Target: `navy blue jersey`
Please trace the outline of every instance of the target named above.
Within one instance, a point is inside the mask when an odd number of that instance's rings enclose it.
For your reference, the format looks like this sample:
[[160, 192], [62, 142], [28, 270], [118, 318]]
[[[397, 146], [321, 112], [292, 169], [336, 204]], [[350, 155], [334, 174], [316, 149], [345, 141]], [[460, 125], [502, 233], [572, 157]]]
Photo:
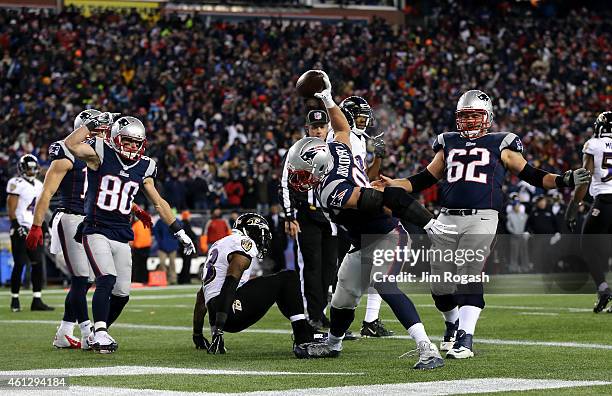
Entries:
[[85, 162], [77, 158], [68, 150], [63, 141], [57, 141], [49, 146], [49, 159], [51, 162], [56, 160], [67, 159], [72, 163], [72, 169], [66, 173], [58, 188], [59, 196], [59, 207], [67, 209], [77, 214], [84, 215], [84, 199], [87, 185], [86, 172], [87, 168]]
[[133, 233], [130, 220], [132, 203], [143, 182], [147, 177], [156, 177], [156, 162], [145, 156], [134, 163], [121, 158], [102, 138], [95, 138], [90, 144], [95, 150], [100, 160], [100, 167], [96, 170], [88, 169], [87, 174], [88, 184], [85, 202], [85, 212], [86, 216], [83, 234], [87, 235], [96, 233], [104, 235], [110, 239], [122, 242], [133, 240]]
[[316, 193], [323, 209], [331, 221], [341, 226], [346, 230], [351, 241], [356, 247], [361, 245], [361, 236], [365, 234], [386, 234], [392, 231], [398, 225], [398, 221], [387, 214], [367, 215], [355, 209], [342, 209], [350, 197], [355, 188], [367, 187], [367, 177], [364, 177], [363, 172], [355, 163], [349, 147], [343, 143], [331, 142], [328, 145], [334, 161], [333, 169], [316, 188]]
[[501, 160], [501, 152], [506, 149], [512, 150], [520, 153], [523, 149], [522, 143], [517, 135], [505, 132], [489, 133], [475, 139], [464, 138], [457, 132], [448, 132], [437, 136], [432, 148], [436, 152], [444, 149], [445, 169], [445, 179], [441, 186], [442, 198], [442, 203], [444, 207], [456, 209], [488, 209], [501, 210], [503, 203], [503, 197], [502, 188], [505, 178], [506, 169]]

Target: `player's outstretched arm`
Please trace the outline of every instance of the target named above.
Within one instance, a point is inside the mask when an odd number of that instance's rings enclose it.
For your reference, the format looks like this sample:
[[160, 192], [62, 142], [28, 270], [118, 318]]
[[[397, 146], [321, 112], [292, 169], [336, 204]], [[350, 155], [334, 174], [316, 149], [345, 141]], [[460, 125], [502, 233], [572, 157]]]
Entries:
[[400, 187], [404, 189], [409, 193], [422, 191], [437, 183], [443, 177], [445, 165], [444, 160], [444, 155], [443, 151], [438, 151], [429, 165], [422, 171], [405, 179], [391, 179], [385, 176], [381, 175], [380, 179], [372, 183], [372, 186], [377, 187]]
[[350, 149], [350, 127], [344, 114], [336, 104], [331, 93], [332, 87], [329, 78], [324, 71], [319, 71], [323, 74], [323, 78], [325, 85], [325, 89], [319, 93], [315, 93], [314, 96], [322, 100], [328, 111], [332, 128], [334, 131], [334, 140], [346, 144]]
[[41, 194], [38, 198], [35, 205], [33, 223], [26, 239], [26, 245], [29, 250], [34, 250], [43, 243], [42, 224], [46, 213], [49, 207], [50, 201], [56, 192], [66, 173], [72, 169], [73, 165], [71, 161], [67, 159], [59, 159], [52, 162], [45, 176], [43, 187]]
[[[577, 186], [574, 191], [572, 198], [566, 210], [565, 216], [565, 220], [568, 227], [571, 231], [575, 230], [577, 221], [576, 221], [578, 209], [585, 197], [589, 187], [589, 183], [588, 183]], [[583, 157], [583, 167], [592, 174], [594, 171], [594, 158], [592, 154], [585, 153]]]
[[591, 173], [585, 168], [581, 168], [574, 170], [570, 170], [561, 175], [550, 173], [534, 167], [527, 163], [521, 153], [510, 150], [503, 150], [501, 156], [502, 161], [507, 168], [521, 179], [534, 186], [546, 189], [567, 188], [565, 187], [573, 188], [590, 182]]
[[143, 182], [144, 192], [148, 199], [153, 205], [164, 223], [168, 225], [176, 238], [178, 239], [182, 246], [186, 255], [190, 255], [194, 254], [196, 250], [193, 242], [185, 232], [180, 224], [176, 219], [168, 202], [161, 197], [154, 184], [154, 179], [151, 177], [147, 177]]
[[207, 311], [204, 295], [202, 288], [200, 288], [197, 293], [196, 298], [194, 309], [193, 318], [193, 331], [192, 338], [197, 350], [200, 349], [208, 350], [210, 346], [210, 342], [203, 336], [203, 330], [204, 322]]
[[239, 253], [235, 252], [229, 255], [229, 264], [224, 282], [219, 295], [216, 298], [216, 306], [217, 310], [215, 318], [215, 324], [212, 330], [212, 340], [208, 352], [212, 354], [224, 354], [226, 351], [224, 344], [223, 333], [224, 327], [235, 296], [236, 290], [243, 273], [251, 265], [251, 258]]

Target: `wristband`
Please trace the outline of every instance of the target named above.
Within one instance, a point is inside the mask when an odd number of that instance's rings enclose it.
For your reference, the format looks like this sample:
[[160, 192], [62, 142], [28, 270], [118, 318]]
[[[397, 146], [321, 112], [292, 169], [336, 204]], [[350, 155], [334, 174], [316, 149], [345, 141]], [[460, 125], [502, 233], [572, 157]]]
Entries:
[[179, 220], [175, 220], [171, 225], [169, 225], [170, 230], [175, 234], [182, 230], [183, 229], [181, 224], [177, 221]]

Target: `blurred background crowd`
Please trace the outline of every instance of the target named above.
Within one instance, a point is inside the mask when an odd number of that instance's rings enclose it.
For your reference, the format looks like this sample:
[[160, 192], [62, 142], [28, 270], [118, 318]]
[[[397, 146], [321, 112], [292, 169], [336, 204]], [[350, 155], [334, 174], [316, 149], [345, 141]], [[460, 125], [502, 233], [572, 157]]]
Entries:
[[[494, 131], [512, 131], [522, 138], [528, 160], [535, 166], [558, 173], [581, 164], [581, 145], [589, 138], [595, 115], [609, 108], [612, 95], [609, 11], [576, 8], [554, 18], [515, 2], [499, 2], [485, 9], [443, 1], [433, 2], [421, 25], [395, 26], [376, 18], [369, 23], [327, 23], [283, 20], [230, 22], [215, 22], [196, 16], [121, 14], [109, 11], [86, 17], [69, 8], [59, 14], [0, 9], [0, 186], [16, 173], [16, 161], [23, 153], [33, 153], [46, 166], [48, 145], [70, 133], [75, 115], [88, 107], [140, 117], [147, 127], [147, 154], [158, 162], [158, 188], [177, 210], [254, 209], [268, 215], [270, 206], [278, 203], [279, 164], [288, 147], [304, 134], [305, 103], [295, 93], [294, 84], [301, 73], [310, 68], [327, 70], [333, 83], [337, 102], [350, 95], [364, 96], [375, 110], [376, 128], [384, 134], [388, 151], [381, 170], [387, 176], [406, 177], [418, 171], [434, 156], [430, 147], [435, 135], [453, 129], [456, 101], [464, 90], [481, 89], [493, 97], [495, 116]], [[542, 192], [508, 178], [508, 213], [536, 213], [534, 199]], [[546, 210], [562, 214], [566, 198], [557, 193], [546, 200]], [[434, 186], [423, 194], [423, 201], [435, 209], [439, 194]], [[6, 194], [1, 188], [0, 207], [5, 208]], [[529, 231], [527, 220], [523, 229], [509, 232]]]

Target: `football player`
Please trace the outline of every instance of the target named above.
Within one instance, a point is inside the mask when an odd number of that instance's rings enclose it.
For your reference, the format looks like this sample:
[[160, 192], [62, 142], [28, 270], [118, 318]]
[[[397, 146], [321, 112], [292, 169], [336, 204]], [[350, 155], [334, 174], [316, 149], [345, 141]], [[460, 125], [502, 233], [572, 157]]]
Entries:
[[42, 301], [41, 296], [43, 277], [42, 258], [43, 252], [42, 247], [34, 251], [27, 251], [25, 243], [29, 228], [32, 226], [33, 216], [32, 210], [42, 190], [42, 183], [37, 178], [40, 168], [37, 158], [29, 153], [19, 159], [17, 166], [19, 175], [10, 179], [7, 184], [7, 210], [9, 219], [11, 223], [10, 230], [11, 249], [14, 263], [11, 276], [11, 300], [10, 307], [12, 312], [17, 312], [21, 310], [19, 295], [22, 279], [23, 269], [26, 264], [31, 263], [31, 276], [33, 295], [33, 299], [30, 307], [32, 311], [51, 311], [55, 309], [47, 305]]
[[[510, 132], [488, 133], [493, 121], [493, 109], [490, 97], [480, 90], [471, 90], [464, 93], [459, 99], [456, 110], [456, 132], [449, 132], [438, 135], [433, 144], [435, 157], [425, 170], [406, 179], [390, 179], [382, 176], [381, 185], [402, 187], [409, 192], [421, 192], [444, 178], [446, 182], [442, 189], [442, 209], [439, 218], [443, 223], [456, 225], [459, 234], [449, 242], [442, 240], [434, 241], [433, 248], [442, 251], [449, 248], [475, 251], [483, 247], [489, 248], [495, 236], [498, 222], [498, 213], [502, 207], [504, 197], [502, 189], [507, 170], [533, 186], [548, 189], [572, 187], [586, 183], [590, 176], [586, 169], [570, 170], [560, 176], [532, 167], [522, 155], [523, 147], [518, 136]], [[436, 307], [441, 311], [447, 328], [440, 349], [448, 351], [446, 357], [459, 359], [473, 357], [472, 340], [477, 320], [485, 304], [483, 293], [483, 285], [480, 281], [457, 285], [453, 283], [437, 282], [431, 284], [432, 294]], [[459, 267], [449, 261], [431, 262], [431, 274], [442, 276], [446, 273], [457, 273], [461, 275], [481, 275], [486, 259], [474, 260]]]
[[[386, 188], [382, 191], [368, 187], [363, 178], [356, 176], [360, 169], [356, 167], [351, 150], [350, 127], [344, 114], [332, 99], [330, 79], [324, 74], [325, 90], [314, 95], [322, 100], [328, 110], [335, 133], [334, 142], [328, 143], [318, 138], [306, 137], [293, 144], [288, 153], [289, 181], [294, 188], [300, 190], [314, 189], [320, 202], [331, 220], [345, 229], [355, 248], [346, 255], [339, 269], [337, 286], [332, 298], [330, 313], [331, 324], [327, 342], [331, 349], [340, 353], [345, 332], [354, 319], [354, 312], [361, 296], [370, 286], [372, 278], [372, 260], [361, 260], [361, 237], [366, 234], [376, 234], [376, 240], [367, 245], [392, 251], [403, 242], [396, 218], [422, 226], [433, 238], [454, 231], [433, 218], [433, 215], [400, 188]], [[436, 347], [430, 341], [413, 303], [397, 286], [396, 282], [375, 282], [374, 286], [385, 302], [389, 304], [396, 316], [417, 344], [419, 359], [414, 369], [432, 369], [445, 365]], [[394, 218], [385, 211], [385, 207], [392, 211]], [[389, 270], [398, 270], [397, 265]]]
[[[274, 274], [250, 279], [251, 269], [267, 252], [272, 236], [266, 220], [257, 213], [245, 213], [238, 217], [231, 234], [214, 243], [210, 248], [206, 265], [202, 274], [202, 286], [197, 294], [193, 318], [193, 340], [197, 349], [205, 349], [212, 354], [225, 354], [224, 332], [236, 333], [244, 330], [259, 321], [275, 303], [283, 315], [290, 320], [294, 337], [294, 355], [299, 358], [310, 358], [333, 357], [336, 353], [325, 344], [313, 343], [313, 332], [306, 320], [297, 272], [284, 270]], [[210, 313], [209, 319], [212, 337], [210, 344], [202, 335], [204, 318], [208, 309]]]
[[[374, 116], [370, 105], [365, 99], [359, 96], [350, 96], [343, 100], [339, 106], [344, 113], [352, 132], [350, 136], [351, 150], [358, 172], [354, 176], [362, 179], [363, 184], [369, 187], [369, 180], [378, 179], [381, 161], [386, 155], [386, 149], [382, 134], [372, 137], [366, 132], [374, 126]], [[367, 296], [366, 312], [360, 332], [362, 337], [381, 337], [392, 336], [394, 332], [386, 328], [379, 317], [382, 299], [375, 289], [371, 288]], [[338, 260], [341, 264], [344, 257], [351, 247], [350, 240], [341, 229], [339, 236]], [[374, 161], [367, 167], [367, 138], [371, 139], [374, 146]], [[334, 139], [333, 130], [328, 135], [326, 140], [331, 143]]]
[[163, 221], [168, 224], [183, 247], [185, 254], [192, 254], [195, 250], [193, 243], [177, 221], [168, 203], [160, 196], [155, 187], [156, 162], [144, 155], [146, 136], [144, 125], [136, 117], [124, 116], [113, 122], [109, 139], [97, 137], [86, 141], [86, 137], [94, 130], [109, 122], [113, 116], [109, 113], [103, 113], [87, 120], [63, 141], [70, 153], [87, 164], [87, 192], [85, 198], [85, 220], [75, 234], [76, 241], [82, 241], [86, 255], [96, 277], [96, 289], [93, 296], [92, 309], [94, 320], [94, 335], [90, 346], [99, 353], [113, 353], [119, 346], [106, 330], [118, 317], [129, 299], [131, 279], [131, 250], [128, 242], [133, 239], [130, 217], [134, 198], [141, 187], [149, 200], [155, 207]]
[[[585, 184], [576, 188], [569, 206], [566, 212], [566, 221], [572, 232], [576, 227], [576, 219], [578, 208], [585, 196], [588, 188], [590, 195], [594, 198], [594, 202], [583, 226], [582, 233], [586, 235], [591, 234], [612, 234], [612, 112], [607, 111], [600, 114], [595, 121], [593, 137], [586, 142], [583, 148], [583, 167], [593, 174], [589, 185]], [[589, 247], [592, 237], [585, 237], [583, 243], [583, 250], [586, 255], [596, 255], [586, 260], [597, 289], [597, 300], [593, 309], [595, 313], [601, 312], [612, 299], [612, 292], [605, 278], [604, 263], [608, 260], [599, 256], [602, 246]], [[609, 244], [609, 240], [602, 245]]]
[[[49, 146], [49, 158], [51, 164], [45, 176], [41, 195], [35, 206], [33, 224], [27, 236], [26, 243], [28, 249], [34, 250], [43, 244], [42, 225], [52, 197], [59, 189], [61, 201], [52, 218], [50, 253], [55, 254], [62, 253], [71, 277], [70, 289], [66, 297], [64, 315], [53, 341], [53, 346], [57, 348], [75, 348], [90, 349], [87, 339], [91, 332], [86, 297], [87, 292], [94, 280], [94, 274], [88, 261], [82, 244], [73, 240], [77, 227], [84, 219], [84, 199], [86, 191], [86, 164], [73, 156], [62, 141], [58, 141]], [[100, 110], [88, 109], [79, 113], [74, 122], [74, 130], [79, 129], [88, 119], [101, 115]], [[88, 137], [105, 136], [111, 127], [110, 123], [101, 125], [90, 133]], [[147, 225], [151, 223], [150, 216], [134, 204], [133, 213]], [[81, 340], [73, 336], [74, 322], [78, 322], [81, 332]]]

